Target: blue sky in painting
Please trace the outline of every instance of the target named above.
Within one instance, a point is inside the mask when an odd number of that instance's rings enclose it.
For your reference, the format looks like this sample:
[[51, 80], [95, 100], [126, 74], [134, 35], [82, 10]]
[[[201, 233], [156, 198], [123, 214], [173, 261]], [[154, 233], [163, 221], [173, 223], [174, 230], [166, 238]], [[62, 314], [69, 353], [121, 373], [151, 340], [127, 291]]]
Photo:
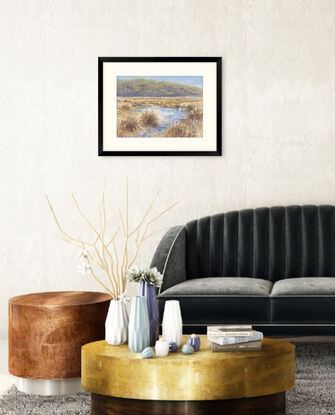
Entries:
[[203, 77], [201, 76], [117, 76], [118, 79], [138, 79], [142, 78], [151, 80], [156, 81], [166, 81], [183, 84], [194, 86], [202, 88], [203, 86]]

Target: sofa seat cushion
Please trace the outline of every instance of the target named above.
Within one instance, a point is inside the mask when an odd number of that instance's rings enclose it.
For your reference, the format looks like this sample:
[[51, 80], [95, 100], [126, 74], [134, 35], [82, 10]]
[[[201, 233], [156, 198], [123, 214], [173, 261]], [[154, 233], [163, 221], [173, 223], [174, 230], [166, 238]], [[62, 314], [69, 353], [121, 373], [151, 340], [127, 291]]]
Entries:
[[253, 278], [223, 277], [225, 278], [213, 277], [195, 279], [188, 280], [171, 287], [163, 292], [158, 297], [159, 311], [161, 320], [163, 314], [165, 301], [170, 299], [179, 300], [184, 325], [232, 324], [236, 323], [243, 324], [268, 323], [270, 316], [270, 295], [272, 284], [270, 281]]
[[335, 278], [333, 277], [329, 278], [325, 277], [310, 277], [306, 278], [300, 277], [302, 278], [291, 278], [278, 281], [274, 283], [273, 288], [271, 293], [271, 297], [284, 296], [312, 296], [335, 295]]
[[203, 278], [191, 279], [180, 283], [164, 291], [160, 296], [239, 296], [264, 296], [266, 297], [270, 295], [272, 287], [272, 282], [266, 280], [255, 278], [223, 277], [215, 277], [213, 278], [209, 277], [207, 278]]
[[271, 322], [285, 324], [301, 324], [334, 323], [335, 319], [335, 278], [319, 277], [311, 277], [305, 278], [301, 277], [277, 281], [274, 285], [272, 290], [270, 304], [271, 302]]

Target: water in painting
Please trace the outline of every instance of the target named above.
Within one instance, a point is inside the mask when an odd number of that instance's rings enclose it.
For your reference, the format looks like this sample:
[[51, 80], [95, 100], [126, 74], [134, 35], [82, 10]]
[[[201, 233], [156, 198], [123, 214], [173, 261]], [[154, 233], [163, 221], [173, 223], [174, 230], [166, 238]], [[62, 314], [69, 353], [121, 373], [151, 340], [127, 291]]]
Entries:
[[117, 76], [117, 137], [203, 137], [203, 76]]

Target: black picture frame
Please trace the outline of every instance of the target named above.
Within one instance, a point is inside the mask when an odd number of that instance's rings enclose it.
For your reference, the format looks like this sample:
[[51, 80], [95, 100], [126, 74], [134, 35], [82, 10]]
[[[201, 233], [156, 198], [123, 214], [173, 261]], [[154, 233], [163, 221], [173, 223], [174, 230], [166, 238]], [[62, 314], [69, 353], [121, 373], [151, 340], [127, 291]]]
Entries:
[[[98, 57], [98, 156], [222, 156], [222, 57]], [[108, 151], [104, 150], [103, 125], [103, 103], [104, 99], [103, 94], [103, 67], [105, 62], [127, 62], [131, 63], [142, 62], [177, 62], [209, 62], [216, 63], [216, 148], [214, 151]]]

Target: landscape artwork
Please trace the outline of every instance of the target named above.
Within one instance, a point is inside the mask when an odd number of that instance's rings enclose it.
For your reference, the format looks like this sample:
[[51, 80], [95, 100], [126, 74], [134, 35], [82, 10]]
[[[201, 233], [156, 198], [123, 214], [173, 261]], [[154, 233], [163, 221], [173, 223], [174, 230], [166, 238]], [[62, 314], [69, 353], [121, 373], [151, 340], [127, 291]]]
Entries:
[[158, 57], [98, 57], [98, 156], [222, 156], [222, 57]]
[[117, 75], [117, 137], [135, 137], [182, 138], [203, 137], [203, 76], [121, 76]]

